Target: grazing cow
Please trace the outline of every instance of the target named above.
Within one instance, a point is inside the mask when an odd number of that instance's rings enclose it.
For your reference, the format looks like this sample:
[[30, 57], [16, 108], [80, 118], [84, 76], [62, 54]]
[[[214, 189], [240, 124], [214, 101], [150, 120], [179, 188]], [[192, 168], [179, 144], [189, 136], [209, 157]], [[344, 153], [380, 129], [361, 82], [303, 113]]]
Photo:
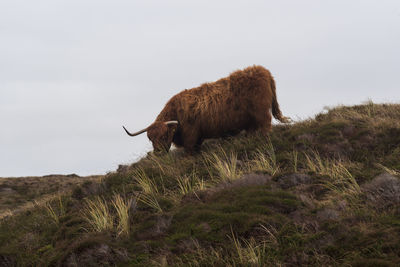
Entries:
[[259, 131], [266, 136], [271, 129], [271, 114], [282, 123], [288, 123], [290, 118], [282, 116], [277, 99], [274, 79], [268, 70], [261, 66], [252, 66], [243, 70], [239, 70], [232, 73], [227, 77], [212, 83], [205, 83], [198, 87], [184, 90], [171, 98], [153, 123], [146, 128], [135, 133], [131, 133], [123, 126], [128, 135], [133, 136], [146, 132], [153, 145], [154, 151], [169, 151], [172, 142], [178, 147], [184, 147], [187, 152], [192, 153], [199, 148], [204, 139], [221, 137], [236, 134], [243, 130], [250, 131]]

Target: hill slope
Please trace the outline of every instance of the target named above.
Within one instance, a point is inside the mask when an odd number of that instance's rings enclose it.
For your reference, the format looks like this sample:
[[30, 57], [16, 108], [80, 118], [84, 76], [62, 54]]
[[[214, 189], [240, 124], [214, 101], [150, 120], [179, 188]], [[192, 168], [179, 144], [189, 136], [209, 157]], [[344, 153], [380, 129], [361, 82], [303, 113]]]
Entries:
[[31, 209], [38, 203], [44, 203], [55, 197], [56, 195], [69, 193], [76, 185], [80, 185], [86, 182], [96, 182], [101, 180], [102, 176], [95, 176], [81, 177], [75, 174], [68, 175], [48, 175], [41, 177], [28, 177], [0, 178], [0, 219], [27, 210]]
[[116, 172], [108, 174], [101, 183], [89, 182], [78, 187], [72, 192], [29, 210], [2, 220], [0, 227], [0, 265], [83, 266], [115, 265], [128, 266], [259, 266], [282, 265], [286, 266], [309, 265], [394, 266], [400, 263], [400, 105], [368, 103], [360, 106], [332, 108], [310, 120], [274, 127], [268, 141], [257, 135], [240, 135], [232, 138], [208, 141], [202, 147], [202, 153], [188, 157], [179, 149], [163, 155], [152, 154], [129, 166], [121, 166]]

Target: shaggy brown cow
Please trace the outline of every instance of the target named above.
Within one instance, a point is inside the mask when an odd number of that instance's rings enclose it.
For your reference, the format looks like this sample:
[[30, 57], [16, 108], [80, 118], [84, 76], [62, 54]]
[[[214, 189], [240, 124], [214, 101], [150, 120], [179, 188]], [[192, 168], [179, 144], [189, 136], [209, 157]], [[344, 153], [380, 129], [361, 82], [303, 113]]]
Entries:
[[187, 152], [191, 153], [199, 148], [204, 139], [237, 134], [242, 130], [253, 131], [259, 130], [265, 137], [271, 129], [271, 117], [270, 110], [272, 110], [272, 115], [281, 122], [286, 123], [291, 119], [282, 116], [276, 96], [275, 82], [269, 71], [261, 66], [252, 66], [243, 70], [239, 70], [226, 77], [212, 83], [206, 83], [196, 88], [184, 90], [171, 98], [153, 123], [145, 129], [135, 133], [131, 133], [123, 126], [128, 135], [135, 136], [146, 131], [155, 151], [169, 150], [172, 142], [178, 147], [184, 147]]

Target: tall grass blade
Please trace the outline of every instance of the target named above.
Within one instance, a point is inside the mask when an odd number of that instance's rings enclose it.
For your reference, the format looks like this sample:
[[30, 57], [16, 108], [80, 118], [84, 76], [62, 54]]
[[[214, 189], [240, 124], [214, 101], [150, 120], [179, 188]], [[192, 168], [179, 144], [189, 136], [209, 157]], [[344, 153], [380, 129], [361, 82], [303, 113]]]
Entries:
[[119, 194], [115, 194], [113, 200], [112, 199], [112, 204], [116, 212], [118, 223], [117, 229], [118, 231], [118, 235], [127, 236], [129, 235], [130, 231], [130, 221], [129, 223], [130, 216], [130, 212], [132, 204], [135, 201], [131, 198], [127, 199], [125, 199]]
[[156, 184], [150, 179], [146, 173], [142, 168], [137, 168], [139, 169], [135, 169], [133, 173], [134, 177], [135, 180], [145, 194], [158, 194], [158, 189]]
[[155, 210], [159, 213], [163, 212], [163, 211], [155, 195], [151, 194], [146, 194], [144, 193], [139, 196], [138, 200], [149, 207]]
[[87, 199], [83, 211], [83, 217], [90, 225], [94, 231], [99, 232], [108, 230], [112, 230], [113, 226], [113, 217], [108, 207], [107, 203], [104, 199], [100, 197], [96, 197], [95, 199], [91, 200]]

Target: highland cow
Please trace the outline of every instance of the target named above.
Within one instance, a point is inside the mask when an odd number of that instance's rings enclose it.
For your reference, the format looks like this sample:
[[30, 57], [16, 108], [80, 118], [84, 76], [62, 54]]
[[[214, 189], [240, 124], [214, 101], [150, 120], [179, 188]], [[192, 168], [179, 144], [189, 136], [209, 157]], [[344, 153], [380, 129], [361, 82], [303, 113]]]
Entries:
[[185, 151], [192, 153], [197, 150], [205, 139], [222, 137], [236, 134], [243, 130], [250, 131], [259, 131], [266, 136], [271, 129], [271, 110], [273, 116], [282, 123], [288, 123], [290, 119], [282, 115], [277, 99], [274, 79], [268, 70], [261, 66], [252, 66], [243, 70], [239, 70], [232, 73], [227, 77], [212, 83], [205, 83], [198, 87], [184, 90], [171, 98], [157, 117], [154, 123], [142, 130], [132, 134], [123, 126], [128, 135], [135, 136], [147, 131], [147, 134], [153, 145], [154, 151], [169, 151], [172, 142], [178, 147], [184, 147]]

